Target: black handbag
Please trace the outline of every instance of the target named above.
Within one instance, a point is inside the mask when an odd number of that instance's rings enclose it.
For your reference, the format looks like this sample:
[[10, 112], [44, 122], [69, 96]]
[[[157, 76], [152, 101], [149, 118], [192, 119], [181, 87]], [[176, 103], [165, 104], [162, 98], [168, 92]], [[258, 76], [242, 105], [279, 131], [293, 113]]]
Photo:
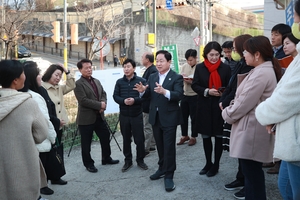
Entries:
[[59, 144], [58, 140], [56, 138], [56, 143], [52, 148], [49, 153], [49, 155], [45, 169], [48, 181], [49, 180], [57, 180], [61, 178], [62, 176], [66, 174], [64, 163], [63, 154], [64, 150], [63, 149], [63, 143]]

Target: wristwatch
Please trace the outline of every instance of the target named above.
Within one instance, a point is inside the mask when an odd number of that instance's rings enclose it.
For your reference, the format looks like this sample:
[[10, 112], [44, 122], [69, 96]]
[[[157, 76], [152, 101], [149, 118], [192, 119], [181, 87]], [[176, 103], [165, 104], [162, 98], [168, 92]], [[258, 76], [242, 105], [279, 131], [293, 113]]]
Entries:
[[70, 74], [70, 70], [69, 69], [66, 73], [66, 75]]

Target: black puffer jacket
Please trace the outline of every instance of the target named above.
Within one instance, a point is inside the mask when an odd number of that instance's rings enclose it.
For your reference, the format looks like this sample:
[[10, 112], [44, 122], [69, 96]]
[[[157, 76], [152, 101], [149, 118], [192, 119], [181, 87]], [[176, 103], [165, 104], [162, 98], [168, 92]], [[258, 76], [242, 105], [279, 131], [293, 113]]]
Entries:
[[[142, 113], [142, 104], [144, 100], [141, 98], [139, 92], [135, 90], [133, 90], [135, 84], [140, 82], [144, 85], [146, 85], [146, 80], [138, 76], [137, 76], [135, 72], [134, 75], [132, 79], [128, 80], [125, 75], [121, 78], [117, 80], [114, 91], [113, 97], [116, 103], [118, 103], [120, 108], [120, 114], [127, 116], [133, 117], [138, 115]], [[126, 105], [125, 105], [124, 101], [126, 98], [130, 98], [130, 97], [134, 98], [134, 104], [130, 106]]]

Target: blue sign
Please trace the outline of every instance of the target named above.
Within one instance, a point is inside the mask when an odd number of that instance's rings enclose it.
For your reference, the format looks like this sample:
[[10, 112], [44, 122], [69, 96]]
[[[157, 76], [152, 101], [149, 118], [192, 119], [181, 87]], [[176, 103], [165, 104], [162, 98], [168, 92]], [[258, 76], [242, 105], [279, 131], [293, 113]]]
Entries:
[[172, 0], [166, 0], [166, 9], [171, 10], [173, 9], [173, 5]]
[[287, 6], [285, 10], [286, 18], [286, 23], [287, 25], [292, 26], [292, 25], [294, 22], [294, 17], [293, 19], [294, 11], [294, 0], [291, 0], [291, 1], [288, 6]]

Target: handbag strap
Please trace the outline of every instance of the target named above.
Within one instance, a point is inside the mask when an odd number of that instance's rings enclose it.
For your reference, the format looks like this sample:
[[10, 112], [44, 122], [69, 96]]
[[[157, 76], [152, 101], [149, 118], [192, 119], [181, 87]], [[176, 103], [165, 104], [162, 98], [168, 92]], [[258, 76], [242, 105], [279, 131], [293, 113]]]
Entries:
[[58, 139], [58, 137], [56, 137], [56, 141], [57, 147], [60, 146]]

